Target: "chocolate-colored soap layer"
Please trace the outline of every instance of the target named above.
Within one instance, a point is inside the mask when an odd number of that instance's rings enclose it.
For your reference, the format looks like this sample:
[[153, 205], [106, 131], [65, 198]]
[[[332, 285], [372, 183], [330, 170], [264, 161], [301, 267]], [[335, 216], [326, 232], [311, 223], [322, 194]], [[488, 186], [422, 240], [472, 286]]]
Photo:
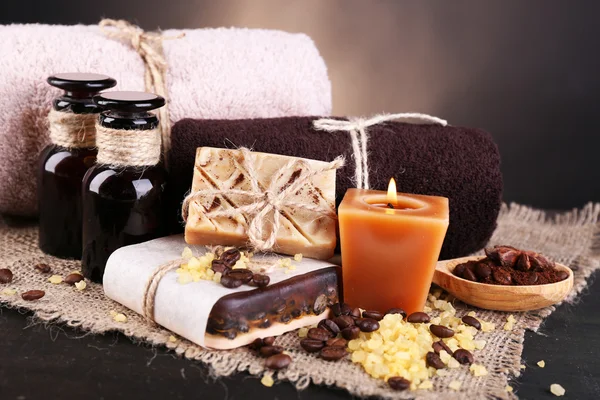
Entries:
[[278, 324], [288, 324], [293, 321], [309, 316], [322, 315], [327, 309], [327, 305], [341, 301], [341, 267], [334, 266], [294, 277], [266, 287], [238, 293], [233, 293], [222, 298], [214, 305], [209, 317], [206, 332], [207, 336], [211, 335], [223, 337], [233, 340], [239, 335], [271, 327]]
[[[369, 127], [369, 160], [371, 189], [386, 190], [390, 178], [395, 177], [400, 192], [448, 197], [450, 206], [450, 223], [440, 257], [446, 259], [464, 256], [482, 248], [491, 237], [501, 205], [502, 181], [498, 148], [488, 133], [477, 129], [451, 126], [427, 125], [414, 125], [392, 122]], [[171, 172], [168, 192], [171, 199], [168, 212], [173, 226], [178, 233], [183, 230], [180, 220], [180, 204], [191, 186], [196, 148], [203, 146], [231, 148], [245, 146], [257, 151], [327, 161], [332, 161], [337, 155], [344, 155], [347, 161], [346, 166], [337, 172], [336, 201], [340, 202], [348, 188], [357, 187], [353, 181], [355, 168], [351, 142], [347, 132], [330, 133], [313, 130], [312, 123], [318, 117], [290, 117], [286, 118], [233, 120], [200, 120], [184, 119], [174, 125], [172, 131], [172, 147], [168, 155]]]

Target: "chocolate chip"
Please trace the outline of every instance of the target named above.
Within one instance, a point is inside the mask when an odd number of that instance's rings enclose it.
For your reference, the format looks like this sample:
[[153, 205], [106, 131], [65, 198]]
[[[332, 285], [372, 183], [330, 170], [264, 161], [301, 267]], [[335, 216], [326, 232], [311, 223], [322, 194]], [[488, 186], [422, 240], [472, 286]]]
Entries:
[[241, 283], [247, 283], [251, 281], [253, 277], [253, 272], [247, 269], [234, 269], [236, 270], [231, 270], [224, 275], [232, 278], [243, 282]]
[[438, 341], [433, 343], [432, 346], [433, 349], [435, 353], [440, 354], [440, 353], [443, 349], [445, 351], [450, 355], [454, 354], [453, 353], [451, 349], [446, 345], [446, 343], [441, 340]]
[[359, 318], [361, 317], [361, 313], [360, 308], [356, 307], [357, 308], [353, 308], [350, 314], [350, 316], [355, 318]]
[[222, 274], [224, 274], [232, 270], [221, 261], [219, 260], [213, 260], [212, 263], [212, 267], [211, 267], [214, 272], [218, 272]]
[[307, 338], [318, 340], [325, 341], [332, 337], [332, 333], [325, 329], [319, 328], [310, 328], [307, 334]]
[[445, 366], [444, 362], [441, 359], [439, 355], [434, 352], [428, 352], [426, 355], [426, 365], [433, 368], [438, 369], [444, 368]]
[[223, 275], [221, 278], [220, 282], [222, 286], [229, 288], [235, 288], [239, 287], [244, 283], [240, 280], [235, 278], [228, 275]]
[[266, 287], [270, 282], [270, 277], [267, 275], [262, 274], [258, 274], [254, 273], [251, 280], [249, 283], [250, 285], [260, 287]]
[[48, 265], [44, 263], [39, 263], [34, 266], [35, 269], [42, 273], [47, 273], [51, 272], [51, 267]]
[[481, 330], [481, 324], [479, 320], [474, 317], [467, 315], [466, 315], [461, 318], [462, 322], [470, 326], [474, 327], [478, 330]]
[[468, 351], [464, 349], [459, 349], [454, 352], [453, 357], [461, 364], [471, 364], [474, 362], [474, 358], [472, 354]]
[[332, 338], [327, 340], [326, 345], [329, 346], [333, 347], [337, 346], [342, 347], [346, 347], [347, 343], [347, 340], [342, 338]]
[[71, 273], [73, 274], [69, 274], [64, 280], [64, 282], [71, 285], [76, 285], [74, 284], [81, 281], [85, 279], [84, 278], [81, 274], [77, 273]]
[[407, 317], [407, 321], [413, 323], [426, 323], [430, 322], [430, 316], [427, 314], [423, 312], [414, 312]]
[[265, 367], [269, 369], [273, 369], [277, 370], [282, 369], [288, 367], [292, 360], [290, 356], [286, 354], [277, 354], [269, 357], [265, 360]]
[[326, 309], [328, 300], [326, 294], [322, 294], [317, 297], [313, 306], [313, 310], [315, 314], [315, 315], [319, 315], [323, 313]]
[[369, 318], [379, 321], [384, 318], [382, 317], [385, 315], [377, 311], [370, 310], [366, 311], [363, 311], [362, 316], [364, 318]]
[[376, 320], [368, 318], [361, 318], [356, 320], [356, 324], [362, 332], [371, 332], [375, 331], [379, 328], [379, 324]]
[[340, 329], [341, 330], [346, 328], [349, 326], [355, 325], [355, 322], [353, 318], [347, 315], [340, 315], [332, 320]]
[[330, 332], [334, 336], [340, 333], [340, 328], [334, 321], [327, 319], [323, 319], [325, 320], [321, 320], [316, 327], [324, 329]]
[[321, 358], [328, 361], [336, 361], [341, 359], [345, 357], [348, 353], [345, 347], [332, 346], [334, 347], [324, 347], [319, 353]]
[[275, 341], [275, 337], [271, 336], [270, 337], [266, 337], [262, 339], [264, 344], [264, 345], [268, 346], [272, 346], [273, 345]]
[[473, 271], [471, 268], [470, 270], [467, 266], [464, 271], [462, 275], [463, 278], [467, 280], [475, 282], [477, 281], [477, 277]]
[[476, 276], [480, 279], [484, 279], [490, 276], [492, 272], [491, 267], [486, 263], [488, 262], [480, 262], [475, 266], [474, 271]]
[[511, 285], [512, 283], [512, 279], [510, 273], [502, 269], [495, 269], [492, 273], [492, 275], [496, 283], [503, 285]]
[[269, 357], [273, 355], [282, 353], [284, 350], [284, 348], [280, 346], [271, 345], [267, 345], [260, 348], [259, 352], [262, 357]]
[[325, 342], [320, 340], [305, 338], [300, 341], [300, 344], [302, 348], [306, 351], [310, 353], [314, 353], [319, 351], [323, 348], [325, 347]]
[[360, 328], [356, 326], [351, 326], [341, 330], [341, 334], [344, 339], [348, 340], [352, 340], [358, 338], [360, 333]]
[[397, 376], [393, 376], [395, 377], [390, 377], [387, 382], [391, 389], [392, 389], [396, 391], [402, 391], [407, 389], [410, 387], [411, 383], [410, 381], [404, 378]]
[[403, 309], [399, 308], [392, 308], [388, 310], [387, 310], [385, 314], [398, 314], [402, 315], [402, 318], [406, 318], [407, 314], [406, 313]]
[[0, 283], [4, 284], [11, 283], [13, 279], [13, 274], [11, 270], [6, 268], [2, 268], [4, 269], [0, 269]]
[[37, 300], [45, 296], [45, 292], [41, 290], [30, 290], [30, 291], [23, 292], [21, 296], [23, 300], [30, 301]]
[[220, 257], [220, 261], [228, 267], [232, 267], [241, 257], [241, 254], [238, 250], [234, 248], [235, 249], [230, 249], [224, 252], [223, 253]]
[[454, 336], [454, 330], [451, 329], [445, 326], [432, 324], [429, 328], [431, 332], [431, 333], [440, 338], [448, 338]]

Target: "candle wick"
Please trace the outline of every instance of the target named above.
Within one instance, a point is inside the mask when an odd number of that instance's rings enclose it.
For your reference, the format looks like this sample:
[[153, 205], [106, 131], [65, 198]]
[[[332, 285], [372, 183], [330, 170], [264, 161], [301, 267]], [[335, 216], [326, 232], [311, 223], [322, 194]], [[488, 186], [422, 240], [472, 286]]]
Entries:
[[395, 208], [393, 204], [392, 203], [388, 203], [387, 205], [390, 209], [394, 209]]

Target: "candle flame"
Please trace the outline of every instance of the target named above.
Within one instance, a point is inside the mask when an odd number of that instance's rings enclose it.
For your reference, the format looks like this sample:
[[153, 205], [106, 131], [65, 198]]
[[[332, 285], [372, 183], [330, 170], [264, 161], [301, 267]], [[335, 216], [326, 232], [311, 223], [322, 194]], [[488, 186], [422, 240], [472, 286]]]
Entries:
[[388, 187], [387, 195], [387, 199], [388, 203], [390, 203], [395, 206], [397, 203], [397, 194], [396, 183], [394, 179], [395, 178], [391, 178]]

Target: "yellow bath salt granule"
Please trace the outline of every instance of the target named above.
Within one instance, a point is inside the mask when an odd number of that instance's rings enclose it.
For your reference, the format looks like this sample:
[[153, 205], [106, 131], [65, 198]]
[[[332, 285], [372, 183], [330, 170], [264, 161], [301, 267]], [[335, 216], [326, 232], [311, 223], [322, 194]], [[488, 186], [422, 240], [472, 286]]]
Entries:
[[460, 390], [462, 383], [459, 381], [454, 380], [450, 382], [448, 386], [450, 389], [458, 391], [459, 390]]
[[173, 343], [177, 342], [177, 338], [175, 336], [171, 335], [170, 335], [168, 339], [169, 342]]
[[540, 368], [544, 368], [545, 366], [545, 361], [543, 360], [541, 360], [537, 362], [537, 364]]
[[77, 282], [74, 284], [77, 289], [77, 290], [82, 291], [88, 286], [84, 280], [81, 281]]
[[300, 253], [294, 255], [294, 261], [299, 262], [301, 262], [303, 258], [303, 255]]
[[48, 281], [53, 284], [59, 284], [63, 282], [63, 278], [59, 275], [52, 275], [49, 279], [48, 277]]
[[566, 390], [559, 384], [552, 384], [550, 387], [550, 392], [556, 396], [564, 396], [564, 395], [566, 392]]
[[113, 316], [113, 320], [117, 322], [124, 323], [127, 321], [127, 317], [123, 314], [121, 313], [117, 313]]
[[18, 292], [14, 289], [4, 288], [0, 293], [0, 294], [5, 295], [11, 296], [16, 294]]
[[473, 375], [477, 377], [480, 376], [484, 376], [488, 374], [487, 369], [482, 365], [476, 364], [472, 364], [469, 368]]
[[521, 370], [525, 370], [526, 368], [527, 367], [523, 364], [521, 364], [520, 367]]
[[267, 387], [272, 387], [274, 383], [274, 381], [271, 375], [272, 374], [267, 373], [262, 377], [261, 382], [262, 384]]
[[185, 247], [181, 255], [181, 259], [182, 258], [185, 260], [189, 260], [192, 256], [193, 258], [193, 253], [191, 249], [189, 247]]
[[433, 384], [432, 381], [428, 380], [426, 380], [424, 381], [418, 385], [418, 389], [425, 390], [431, 389], [433, 388]]
[[300, 328], [298, 331], [298, 336], [301, 338], [305, 338], [307, 335], [309, 329], [307, 328]]
[[513, 392], [513, 388], [509, 385], [508, 384], [505, 388], [505, 391], [511, 393], [509, 392]]
[[495, 324], [493, 323], [482, 321], [480, 321], [481, 325], [481, 331], [484, 332], [491, 332], [495, 330]]

